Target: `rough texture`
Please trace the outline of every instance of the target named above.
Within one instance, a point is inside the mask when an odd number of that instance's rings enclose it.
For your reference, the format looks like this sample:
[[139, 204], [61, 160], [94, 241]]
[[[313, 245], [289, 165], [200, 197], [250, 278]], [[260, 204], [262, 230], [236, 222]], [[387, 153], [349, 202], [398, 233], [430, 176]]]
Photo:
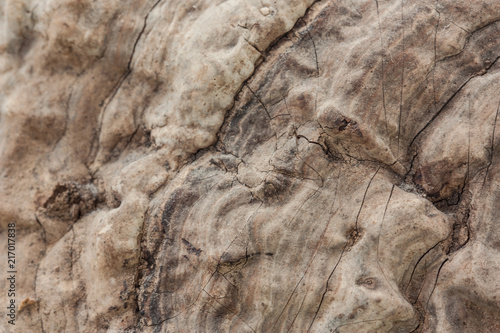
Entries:
[[[500, 3], [495, 0], [368, 0], [261, 0], [105, 0], [4, 0], [0, 2], [0, 246], [6, 250], [8, 223], [17, 223], [17, 290], [18, 318], [15, 326], [9, 325], [2, 305], [0, 331], [16, 332], [500, 332], [500, 234], [497, 222], [500, 212], [500, 168], [497, 121], [500, 105]], [[8, 304], [6, 292], [1, 292], [0, 304]], [[0, 278], [0, 288], [6, 291], [8, 280]], [[7, 259], [0, 261], [4, 273]]]

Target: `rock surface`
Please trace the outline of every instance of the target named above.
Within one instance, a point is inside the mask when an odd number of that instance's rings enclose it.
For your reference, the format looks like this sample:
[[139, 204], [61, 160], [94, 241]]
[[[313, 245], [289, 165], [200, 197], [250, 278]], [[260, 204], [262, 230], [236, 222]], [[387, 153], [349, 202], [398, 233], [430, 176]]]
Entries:
[[[6, 306], [2, 306], [0, 332], [500, 332], [500, 215], [500, 163], [497, 120], [500, 109], [500, 3], [495, 0], [320, 0], [185, 0], [106, 0], [3, 0], [0, 12], [0, 245], [6, 253], [8, 223], [16, 223], [16, 326], [7, 323]], [[9, 289], [6, 273], [0, 280], [1, 290]], [[6, 292], [1, 293], [1, 305], [10, 302]], [[7, 272], [6, 254], [0, 266]]]

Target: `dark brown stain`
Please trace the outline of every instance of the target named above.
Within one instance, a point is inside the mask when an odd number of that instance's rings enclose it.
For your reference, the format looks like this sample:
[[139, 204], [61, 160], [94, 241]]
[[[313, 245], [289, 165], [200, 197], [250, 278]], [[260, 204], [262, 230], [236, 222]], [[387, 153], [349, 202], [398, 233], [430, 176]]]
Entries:
[[359, 314], [357, 313], [366, 309], [366, 307], [364, 304], [353, 309], [353, 311], [348, 315], [348, 319], [354, 319]]
[[197, 256], [199, 256], [201, 254], [202, 250], [197, 248], [190, 243], [190, 242], [183, 238], [181, 238], [182, 242], [186, 245], [188, 252], [195, 254]]
[[346, 247], [346, 251], [348, 251], [362, 238], [364, 234], [364, 230], [359, 228], [353, 228], [349, 230], [347, 234], [348, 242]]
[[355, 281], [356, 285], [362, 286], [368, 289], [374, 290], [378, 288], [378, 283], [377, 279], [370, 277], [362, 277]]

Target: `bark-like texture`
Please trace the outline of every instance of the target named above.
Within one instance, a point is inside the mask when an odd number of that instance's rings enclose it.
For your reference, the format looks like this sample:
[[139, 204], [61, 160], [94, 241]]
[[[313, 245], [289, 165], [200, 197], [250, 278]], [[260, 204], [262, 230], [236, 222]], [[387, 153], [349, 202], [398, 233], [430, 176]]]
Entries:
[[[497, 222], [500, 212], [499, 154], [497, 121], [500, 104], [500, 3], [495, 0], [398, 0], [278, 1], [218, 0], [103, 0], [5, 0], [1, 2], [0, 67], [0, 245], [6, 249], [7, 223], [17, 223], [17, 290], [18, 318], [15, 328], [2, 319], [0, 331], [24, 332], [500, 332], [500, 234]], [[2, 292], [0, 304], [8, 304], [7, 294]], [[0, 287], [6, 291], [7, 280], [1, 277]], [[6, 272], [6, 258], [0, 265]]]

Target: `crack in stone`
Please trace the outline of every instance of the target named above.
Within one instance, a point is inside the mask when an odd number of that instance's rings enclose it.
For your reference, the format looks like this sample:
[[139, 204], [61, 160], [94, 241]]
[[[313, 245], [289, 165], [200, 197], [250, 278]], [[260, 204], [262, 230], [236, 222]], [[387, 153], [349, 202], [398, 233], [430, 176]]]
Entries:
[[360, 207], [357, 214], [355, 222], [355, 230], [358, 231], [358, 223], [359, 217], [365, 201], [367, 194], [369, 188], [373, 180], [381, 168], [380, 166], [379, 166], [371, 178], [365, 190]]
[[328, 290], [329, 282], [340, 262], [343, 256], [343, 255], [349, 244], [349, 241], [347, 241], [344, 246], [342, 250], [338, 260], [331, 272], [326, 282], [325, 290], [324, 291], [320, 300], [318, 307], [315, 312], [314, 316], [311, 322], [307, 331], [308, 332], [310, 332], [313, 325], [315, 321], [323, 303], [325, 297]]
[[397, 148], [397, 159], [399, 159], [400, 147], [401, 122], [403, 109], [403, 101], [404, 79], [405, 56], [405, 40], [404, 17], [404, 0], [401, 0], [401, 15], [402, 37], [402, 56], [401, 75], [400, 98], [400, 103], [398, 123]]
[[441, 240], [434, 245], [430, 248], [422, 255], [420, 257], [417, 261], [413, 268], [412, 272], [410, 276], [406, 287], [405, 288], [405, 292], [408, 292], [409, 285], [411, 284], [416, 269], [425, 256], [438, 246], [439, 244], [443, 243], [446, 239], [445, 240]]
[[267, 116], [270, 120], [272, 119], [269, 112], [267, 108], [263, 102], [256, 94], [247, 84], [246, 86], [253, 95], [261, 105], [265, 111]]
[[495, 114], [494, 122], [493, 123], [491, 139], [489, 162], [488, 163], [483, 181], [482, 187], [483, 189], [488, 175], [489, 169], [492, 163], [494, 155], [495, 134], [497, 121], [499, 112], [500, 112], [500, 100], [499, 100], [496, 113]]
[[483, 76], [487, 74], [489, 69], [497, 62], [500, 57], [499, 55], [489, 66], [487, 66], [483, 71], [483, 73], [479, 74], [475, 74], [468, 78], [452, 95], [444, 104], [433, 116], [424, 126], [414, 137], [410, 142], [409, 146], [409, 150], [413, 145], [418, 137], [428, 128], [430, 124], [434, 122], [435, 119], [439, 117], [439, 116], [446, 108], [458, 93], [460, 93], [465, 86], [473, 79], [477, 77]]
[[382, 273], [388, 284], [397, 296], [397, 292], [394, 289], [387, 277], [380, 263], [379, 256], [379, 252], [380, 236], [383, 229], [383, 226], [388, 206], [392, 197], [395, 186], [396, 185], [393, 185], [390, 192], [388, 199], [386, 203], [382, 220], [377, 239], [377, 252], [376, 250], [377, 256], [377, 263], [379, 267], [379, 268]]
[[[115, 97], [120, 89], [124, 82], [132, 72], [132, 68], [131, 66], [134, 55], [136, 51], [136, 48], [146, 28], [147, 24], [147, 20], [150, 14], [157, 6], [162, 0], [157, 0], [151, 8], [145, 17], [143, 26], [139, 34], [134, 43], [131, 54], [127, 63], [126, 69], [117, 83], [112, 89], [110, 95], [105, 99], [106, 101], [103, 107], [101, 114], [100, 120], [99, 131], [97, 131], [97, 141], [99, 137], [103, 124], [104, 116], [109, 105]], [[93, 163], [91, 162], [89, 165]]]
[[256, 333], [256, 331], [240, 316], [235, 312], [218, 301], [218, 299], [209, 293], [204, 289], [202, 290], [217, 303], [222, 307], [233, 314], [235, 316], [245, 324], [252, 332]]
[[439, 276], [442, 268], [447, 261], [449, 261], [449, 258], [446, 258], [441, 264], [439, 268], [436, 276], [434, 285], [426, 303], [426, 308], [428, 308], [428, 305], [434, 291], [438, 282]]

